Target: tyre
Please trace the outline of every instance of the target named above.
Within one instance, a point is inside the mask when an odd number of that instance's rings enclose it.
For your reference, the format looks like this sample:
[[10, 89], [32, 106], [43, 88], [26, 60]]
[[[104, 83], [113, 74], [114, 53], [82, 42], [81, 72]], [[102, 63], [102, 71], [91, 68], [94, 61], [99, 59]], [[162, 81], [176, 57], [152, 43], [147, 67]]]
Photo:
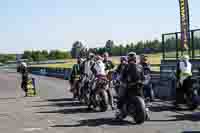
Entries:
[[194, 110], [198, 108], [198, 102], [196, 97], [198, 96], [198, 93], [196, 89], [195, 88], [192, 92], [191, 98], [189, 98], [189, 102], [187, 103], [189, 108], [189, 110], [193, 111]]
[[107, 111], [109, 105], [109, 101], [108, 94], [106, 91], [107, 90], [104, 90], [100, 92], [99, 95], [100, 99], [99, 103], [100, 111], [103, 112]]
[[144, 123], [145, 119], [146, 121], [146, 114], [147, 116], [146, 110], [145, 103], [143, 99], [141, 97], [137, 96], [135, 97], [133, 97], [131, 101], [131, 104], [129, 104], [129, 111], [131, 114], [131, 115], [134, 119], [137, 124], [141, 124]]

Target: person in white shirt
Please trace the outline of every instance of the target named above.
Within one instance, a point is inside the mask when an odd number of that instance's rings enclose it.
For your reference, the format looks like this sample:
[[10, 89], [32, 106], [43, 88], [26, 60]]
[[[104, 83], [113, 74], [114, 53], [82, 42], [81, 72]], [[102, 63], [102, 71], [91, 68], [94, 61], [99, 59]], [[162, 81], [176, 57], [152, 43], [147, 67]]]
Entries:
[[[96, 85], [97, 85], [97, 81], [101, 80], [99, 79], [108, 80], [107, 78], [106, 67], [105, 63], [103, 62], [103, 58], [99, 55], [96, 56], [96, 61], [93, 67], [92, 66], [92, 70], [95, 76], [95, 79], [93, 83], [92, 90], [94, 90], [95, 93]], [[107, 89], [107, 91], [109, 98], [109, 102], [111, 106], [111, 107], [114, 111], [114, 102], [112, 94], [110, 89]], [[109, 85], [108, 86], [109, 88]]]
[[106, 76], [106, 69], [105, 71], [106, 68], [104, 63], [103, 62], [103, 58], [101, 56], [97, 55], [96, 57], [96, 61], [93, 67], [93, 70], [95, 74], [97, 77], [100, 76]]
[[84, 66], [83, 70], [84, 68], [84, 73], [87, 77], [91, 78], [93, 73], [91, 70], [91, 68], [94, 64], [94, 60], [95, 56], [93, 53], [89, 53], [87, 60], [86, 59], [83, 63], [83, 68]]

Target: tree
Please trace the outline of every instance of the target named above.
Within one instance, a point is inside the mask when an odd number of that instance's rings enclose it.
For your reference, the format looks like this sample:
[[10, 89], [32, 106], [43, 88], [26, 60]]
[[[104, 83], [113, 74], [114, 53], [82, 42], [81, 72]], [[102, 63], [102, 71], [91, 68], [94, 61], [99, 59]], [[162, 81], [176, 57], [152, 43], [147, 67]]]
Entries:
[[83, 46], [82, 42], [78, 41], [77, 41], [73, 43], [71, 51], [71, 54], [73, 58], [77, 58], [80, 54], [80, 52], [83, 48]]
[[0, 62], [3, 63], [7, 63], [9, 61], [15, 61], [16, 59], [16, 55], [14, 54], [0, 54]]
[[51, 50], [49, 54], [48, 59], [53, 60], [57, 59], [56, 58], [56, 51], [55, 50]]
[[47, 50], [42, 50], [42, 53], [41, 53], [45, 58], [47, 61], [48, 57], [49, 54]]
[[23, 59], [28, 59], [28, 61], [33, 61], [32, 54], [32, 52], [30, 51], [24, 51], [23, 55], [22, 56]]
[[66, 57], [67, 59], [72, 58], [70, 51], [67, 51], [66, 53]]

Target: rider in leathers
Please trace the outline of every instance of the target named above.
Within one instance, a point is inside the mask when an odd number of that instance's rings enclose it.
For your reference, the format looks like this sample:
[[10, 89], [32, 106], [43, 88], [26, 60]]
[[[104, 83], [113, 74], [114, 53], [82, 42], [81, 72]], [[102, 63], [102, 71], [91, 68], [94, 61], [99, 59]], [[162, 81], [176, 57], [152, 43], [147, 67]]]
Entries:
[[83, 68], [83, 76], [84, 74], [83, 78], [82, 82], [84, 82], [81, 84], [84, 84], [86, 80], [92, 80], [93, 78], [93, 71], [92, 73], [91, 69], [95, 62], [94, 61], [95, 55], [93, 53], [89, 53], [88, 57], [87, 58], [83, 63], [82, 66], [83, 66], [82, 70]]
[[120, 63], [116, 70], [116, 72], [119, 76], [120, 74], [121, 76], [122, 72], [126, 66], [127, 64], [127, 58], [124, 56], [123, 55], [120, 59]]
[[[107, 78], [106, 67], [104, 63], [103, 62], [103, 58], [99, 55], [96, 56], [96, 61], [94, 65], [92, 66], [91, 71], [92, 69], [94, 76], [95, 74], [95, 80], [93, 84], [92, 90], [95, 90], [96, 86], [96, 81], [100, 78], [105, 78], [103, 79], [108, 80]], [[110, 104], [112, 109], [114, 109], [114, 106], [112, 94], [110, 90], [109, 89], [107, 90], [108, 92]]]
[[104, 56], [104, 58], [103, 62], [105, 65], [105, 69], [107, 73], [113, 69], [114, 69], [115, 66], [114, 65], [110, 59], [109, 61], [109, 55], [106, 51], [103, 56]]
[[[117, 115], [117, 119], [121, 119], [122, 115], [123, 115], [122, 110], [123, 105], [126, 99], [126, 95], [128, 87], [126, 86], [130, 83], [144, 82], [144, 78], [143, 69], [141, 65], [136, 63], [136, 53], [132, 52], [131, 51], [128, 55], [128, 64], [127, 64], [125, 69], [123, 70], [121, 80], [122, 84], [121, 82], [121, 88], [119, 93], [120, 97], [118, 103], [118, 108], [120, 112]], [[134, 95], [135, 95], [139, 96], [144, 97], [143, 94], [143, 89], [141, 88], [140, 90], [136, 89], [135, 91], [134, 89]]]
[[123, 70], [125, 69], [128, 62], [127, 61], [127, 57], [123, 56], [120, 58], [120, 62], [122, 63], [120, 63], [115, 71], [114, 75], [115, 73], [114, 77], [115, 75], [114, 79], [115, 78], [114, 86], [115, 84], [115, 90], [117, 94], [119, 93], [120, 85], [120, 78], [121, 80]]

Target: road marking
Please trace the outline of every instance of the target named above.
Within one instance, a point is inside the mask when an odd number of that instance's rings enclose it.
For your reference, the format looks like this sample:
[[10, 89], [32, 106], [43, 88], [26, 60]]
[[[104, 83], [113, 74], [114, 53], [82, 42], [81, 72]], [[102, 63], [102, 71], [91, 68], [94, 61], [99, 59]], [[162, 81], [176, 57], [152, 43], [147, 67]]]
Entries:
[[23, 131], [28, 132], [37, 131], [41, 131], [43, 129], [41, 128], [24, 128]]

